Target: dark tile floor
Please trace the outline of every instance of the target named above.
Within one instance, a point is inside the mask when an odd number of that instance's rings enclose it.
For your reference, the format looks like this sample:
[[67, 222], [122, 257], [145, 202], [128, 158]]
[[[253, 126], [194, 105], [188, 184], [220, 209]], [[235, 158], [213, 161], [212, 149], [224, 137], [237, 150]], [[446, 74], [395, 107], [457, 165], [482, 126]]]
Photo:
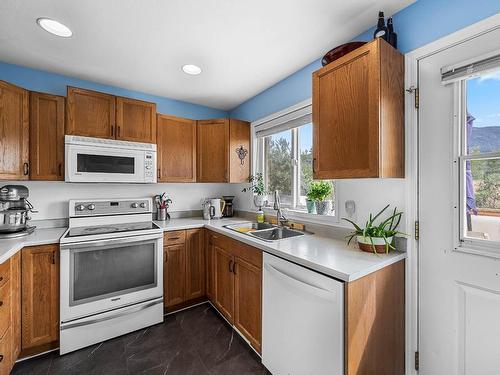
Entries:
[[218, 314], [210, 305], [205, 304], [165, 317], [164, 323], [141, 330], [62, 356], [55, 352], [15, 364], [13, 375], [30, 374], [70, 374], [75, 375], [82, 374], [125, 375], [129, 374], [208, 375], [217, 375], [228, 374], [237, 375], [270, 374], [261, 363], [260, 359], [239, 336]]

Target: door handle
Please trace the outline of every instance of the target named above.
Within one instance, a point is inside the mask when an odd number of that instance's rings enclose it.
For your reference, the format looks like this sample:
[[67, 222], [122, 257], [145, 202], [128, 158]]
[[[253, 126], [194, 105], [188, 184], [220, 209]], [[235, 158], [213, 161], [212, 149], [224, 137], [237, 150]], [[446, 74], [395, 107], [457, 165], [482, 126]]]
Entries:
[[237, 263], [235, 262], [233, 263], [233, 267], [232, 271], [234, 275], [237, 275], [236, 269]]
[[313, 168], [313, 173], [316, 173], [316, 158], [313, 158], [312, 166]]
[[229, 272], [232, 273], [232, 265], [233, 261], [231, 259], [229, 262]]
[[62, 165], [63, 164], [59, 163], [58, 168], [59, 176], [62, 176]]
[[164, 252], [165, 257], [165, 261], [163, 262], [167, 263], [168, 261], [168, 250]]
[[23, 164], [23, 173], [25, 176], [29, 174], [29, 164], [30, 163], [26, 162], [24, 163]]
[[161, 179], [161, 168], [158, 168], [158, 172], [157, 175], [158, 173], [158, 178]]
[[111, 125], [111, 136], [114, 137], [115, 137], [114, 132], [114, 130], [115, 126], [113, 125]]

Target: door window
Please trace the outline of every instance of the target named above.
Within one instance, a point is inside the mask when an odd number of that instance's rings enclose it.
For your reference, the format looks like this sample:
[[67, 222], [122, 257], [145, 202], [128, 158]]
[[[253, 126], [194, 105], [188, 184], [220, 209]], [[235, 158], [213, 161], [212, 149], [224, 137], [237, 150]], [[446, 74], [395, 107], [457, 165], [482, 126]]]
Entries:
[[460, 83], [461, 87], [461, 99], [464, 104], [461, 116], [459, 157], [461, 193], [460, 201], [461, 211], [461, 242], [466, 242], [470, 245], [481, 243], [485, 244], [500, 242], [500, 69], [496, 72], [490, 72], [464, 80]]

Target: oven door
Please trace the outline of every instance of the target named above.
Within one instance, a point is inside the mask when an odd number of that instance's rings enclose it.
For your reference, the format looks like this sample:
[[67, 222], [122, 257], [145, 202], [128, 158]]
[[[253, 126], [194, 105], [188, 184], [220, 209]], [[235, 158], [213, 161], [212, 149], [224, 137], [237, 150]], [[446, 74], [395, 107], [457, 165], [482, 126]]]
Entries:
[[155, 182], [156, 161], [154, 153], [141, 150], [113, 148], [108, 148], [92, 146], [70, 144], [66, 144], [66, 171], [65, 180], [68, 182], [109, 182], [140, 183]]
[[159, 234], [67, 244], [61, 244], [60, 265], [60, 316], [61, 322], [67, 322], [75, 319], [161, 297], [163, 296], [163, 237]]

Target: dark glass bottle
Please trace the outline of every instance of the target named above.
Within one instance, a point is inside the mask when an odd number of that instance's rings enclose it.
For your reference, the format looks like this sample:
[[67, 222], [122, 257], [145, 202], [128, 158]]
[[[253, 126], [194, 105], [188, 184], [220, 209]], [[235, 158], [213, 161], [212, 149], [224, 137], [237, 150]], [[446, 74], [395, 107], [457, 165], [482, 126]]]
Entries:
[[393, 20], [391, 16], [387, 21], [388, 37], [388, 41], [396, 50], [397, 48], [397, 35], [394, 31]]
[[374, 38], [382, 38], [387, 41], [388, 39], [388, 30], [385, 24], [384, 13], [385, 12], [379, 11], [379, 15], [377, 27], [374, 33]]

